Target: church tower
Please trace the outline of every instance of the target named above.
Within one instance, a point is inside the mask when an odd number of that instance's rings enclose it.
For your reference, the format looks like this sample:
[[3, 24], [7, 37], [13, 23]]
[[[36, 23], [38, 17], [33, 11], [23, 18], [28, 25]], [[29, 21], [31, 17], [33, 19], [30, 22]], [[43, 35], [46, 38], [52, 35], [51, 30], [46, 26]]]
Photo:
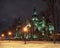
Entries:
[[33, 11], [32, 20], [31, 18], [32, 26], [32, 37], [33, 39], [37, 39], [38, 37], [36, 33], [37, 33], [37, 26], [38, 20], [38, 16], [37, 12], [36, 7], [34, 7]]
[[22, 34], [21, 31], [21, 21], [20, 16], [17, 20], [15, 31], [16, 33], [15, 34], [15, 38], [18, 39], [22, 37], [21, 34]]

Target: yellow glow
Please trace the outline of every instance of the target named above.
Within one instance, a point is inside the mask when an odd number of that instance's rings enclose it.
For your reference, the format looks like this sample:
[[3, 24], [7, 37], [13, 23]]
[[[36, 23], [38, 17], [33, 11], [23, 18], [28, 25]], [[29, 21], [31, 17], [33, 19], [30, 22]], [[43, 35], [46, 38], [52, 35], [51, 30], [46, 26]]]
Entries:
[[2, 34], [0, 35], [3, 37], [6, 35]]
[[10, 32], [8, 32], [8, 35], [12, 35], [12, 33]]
[[24, 32], [27, 32], [28, 30], [27, 26], [26, 28], [25, 26], [23, 29]]

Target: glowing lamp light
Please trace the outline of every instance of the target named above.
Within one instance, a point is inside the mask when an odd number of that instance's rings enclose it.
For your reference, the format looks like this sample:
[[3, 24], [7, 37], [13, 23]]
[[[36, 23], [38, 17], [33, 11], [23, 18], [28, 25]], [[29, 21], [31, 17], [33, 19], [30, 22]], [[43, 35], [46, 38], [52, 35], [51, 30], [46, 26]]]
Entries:
[[27, 26], [26, 28], [25, 26], [23, 29], [24, 32], [27, 32], [28, 30]]
[[12, 35], [12, 33], [10, 32], [8, 32], [8, 35]]
[[3, 37], [6, 35], [2, 34], [0, 35]]

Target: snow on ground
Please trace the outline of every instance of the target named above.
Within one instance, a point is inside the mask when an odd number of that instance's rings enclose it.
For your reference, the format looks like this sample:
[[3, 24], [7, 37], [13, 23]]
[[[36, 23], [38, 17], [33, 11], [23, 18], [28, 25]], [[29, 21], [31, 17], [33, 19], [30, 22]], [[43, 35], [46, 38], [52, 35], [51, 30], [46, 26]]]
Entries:
[[26, 45], [25, 43], [24, 45], [24, 41], [0, 41], [0, 48], [60, 48], [60, 43], [58, 43], [54, 44], [53, 42], [41, 41], [27, 41]]

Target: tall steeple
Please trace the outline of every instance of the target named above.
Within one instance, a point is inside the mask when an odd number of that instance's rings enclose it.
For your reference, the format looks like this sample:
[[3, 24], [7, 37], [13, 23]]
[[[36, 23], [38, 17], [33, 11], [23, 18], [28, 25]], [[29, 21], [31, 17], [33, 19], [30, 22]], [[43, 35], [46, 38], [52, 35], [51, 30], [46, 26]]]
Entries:
[[15, 38], [19, 39], [20, 37], [21, 39], [21, 19], [22, 18], [18, 17], [15, 30], [16, 34], [15, 32]]
[[37, 12], [36, 7], [34, 7], [33, 12], [33, 17], [37, 17]]
[[17, 25], [21, 25], [21, 21], [20, 16], [17, 21]]
[[36, 7], [34, 7], [33, 12], [32, 19], [33, 21], [37, 21], [38, 20], [37, 13]]

